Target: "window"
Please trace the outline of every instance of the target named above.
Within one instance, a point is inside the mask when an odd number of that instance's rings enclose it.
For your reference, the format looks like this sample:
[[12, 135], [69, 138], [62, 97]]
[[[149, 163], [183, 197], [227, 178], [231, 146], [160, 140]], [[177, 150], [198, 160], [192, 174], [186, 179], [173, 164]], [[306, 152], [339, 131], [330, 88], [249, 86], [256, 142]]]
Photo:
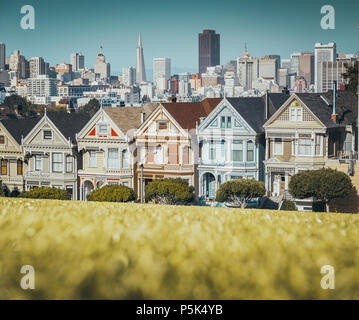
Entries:
[[1, 175], [7, 175], [7, 160], [3, 159], [1, 159]]
[[55, 172], [63, 172], [63, 154], [61, 153], [53, 153], [52, 156], [52, 171]]
[[162, 121], [158, 121], [158, 129], [161, 130], [167, 130], [168, 128], [168, 122], [164, 120], [160, 120]]
[[348, 142], [347, 140], [344, 144], [344, 150], [345, 152], [349, 152], [352, 151], [352, 142], [350, 141]]
[[281, 139], [276, 139], [274, 140], [273, 153], [275, 155], [283, 155], [283, 143]]
[[117, 148], [111, 148], [109, 149], [108, 150], [108, 168], [111, 169], [119, 169], [119, 153]]
[[42, 169], [42, 156], [40, 155], [35, 155], [34, 161], [35, 165], [34, 164], [35, 170], [36, 171], [41, 171]]
[[43, 133], [43, 138], [46, 140], [51, 140], [52, 138], [52, 131], [50, 130], [44, 130]]
[[316, 135], [315, 138], [315, 155], [319, 156], [322, 155], [322, 146], [323, 136], [319, 135]]
[[226, 123], [226, 128], [232, 128], [232, 123], [231, 118], [232, 117], [228, 116], [226, 118], [227, 122]]
[[299, 139], [298, 148], [298, 155], [304, 155], [308, 156], [311, 155], [311, 146], [312, 144], [311, 139]]
[[178, 145], [176, 144], [169, 144], [168, 147], [168, 163], [171, 164], [177, 164], [178, 162]]
[[19, 159], [17, 161], [17, 175], [23, 175], [23, 161]]
[[209, 159], [211, 160], [215, 160], [216, 156], [216, 146], [214, 141], [211, 141], [209, 145]]
[[220, 127], [223, 128], [225, 128], [226, 124], [226, 117], [221, 117]]
[[222, 159], [225, 158], [225, 142], [223, 139], [221, 142], [221, 155]]
[[232, 128], [232, 120], [231, 116], [223, 116], [221, 117], [220, 126], [222, 128]]
[[124, 186], [129, 187], [129, 182], [127, 181], [123, 181], [125, 182], [122, 182], [123, 187]]
[[247, 161], [254, 161], [254, 143], [252, 141], [248, 141], [247, 144]]
[[239, 140], [234, 140], [233, 143], [233, 151], [232, 149], [233, 157], [233, 161], [243, 162], [243, 142]]
[[129, 168], [129, 152], [127, 150], [123, 150], [122, 153], [122, 168]]
[[236, 180], [243, 179], [243, 176], [230, 176], [230, 180]]
[[73, 160], [72, 156], [67, 156], [66, 159], [66, 172], [71, 173], [69, 172], [73, 172]]
[[93, 150], [89, 150], [91, 151], [88, 151], [88, 166], [91, 167], [97, 167], [97, 152]]
[[302, 121], [303, 119], [303, 108], [301, 107], [291, 107], [290, 110], [290, 120], [296, 122]]
[[189, 148], [190, 150], [189, 146], [184, 146], [182, 150], [183, 150], [183, 164], [189, 164]]
[[108, 131], [107, 133], [107, 124], [99, 124], [99, 135], [107, 135]]
[[69, 185], [66, 186], [66, 190], [72, 197], [73, 191], [73, 186]]
[[5, 138], [2, 134], [0, 137], [0, 144], [5, 144]]

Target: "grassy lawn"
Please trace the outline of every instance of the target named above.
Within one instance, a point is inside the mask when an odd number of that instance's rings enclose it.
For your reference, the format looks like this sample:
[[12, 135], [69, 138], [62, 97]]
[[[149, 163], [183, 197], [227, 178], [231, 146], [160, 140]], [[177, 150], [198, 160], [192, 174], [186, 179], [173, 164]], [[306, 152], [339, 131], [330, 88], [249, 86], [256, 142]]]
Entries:
[[[21, 199], [0, 198], [0, 299], [79, 299], [83, 298], [140, 299], [322, 299], [359, 299], [359, 215], [325, 213], [321, 214], [293, 212], [233, 209], [202, 207], [187, 207]], [[20, 285], [21, 275], [20, 270], [22, 265], [32, 265], [35, 269], [35, 290], [21, 290]], [[322, 266], [328, 264], [335, 268], [335, 290], [323, 290], [319, 284], [323, 276], [320, 272]]]

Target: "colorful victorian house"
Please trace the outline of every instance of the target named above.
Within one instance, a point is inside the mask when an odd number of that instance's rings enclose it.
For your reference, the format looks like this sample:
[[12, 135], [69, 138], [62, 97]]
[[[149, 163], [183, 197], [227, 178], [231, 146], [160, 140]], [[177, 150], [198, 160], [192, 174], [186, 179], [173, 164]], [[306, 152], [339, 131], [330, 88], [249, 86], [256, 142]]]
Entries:
[[197, 129], [198, 142], [199, 146], [199, 161], [198, 165], [199, 197], [202, 199], [213, 200], [220, 185], [227, 181], [237, 179], [253, 179], [264, 181], [264, 168], [263, 161], [265, 158], [265, 148], [264, 131], [262, 127], [266, 119], [272, 115], [289, 96], [285, 94], [268, 94], [262, 97], [234, 98], [224, 98], [208, 116], [202, 119]]
[[0, 121], [0, 165], [1, 169], [0, 176], [0, 180], [11, 192], [15, 189], [23, 192], [24, 186], [24, 172], [26, 172], [27, 166], [26, 162], [24, 162], [24, 158], [21, 146], [21, 139], [29, 133], [40, 119], [32, 118], [30, 119], [9, 119]]
[[80, 199], [86, 200], [86, 197], [92, 190], [100, 188], [105, 185], [116, 184], [121, 184], [135, 189], [134, 168], [136, 162], [134, 156], [136, 152], [133, 136], [134, 132], [141, 123], [154, 109], [156, 105], [147, 105], [143, 107], [127, 107], [101, 108], [82, 129], [77, 135], [78, 150], [83, 156], [83, 160], [82, 169], [78, 171], [80, 190]]
[[78, 200], [77, 170], [81, 168], [81, 155], [78, 155], [75, 136], [90, 119], [88, 115], [83, 113], [71, 114], [56, 112], [58, 113], [48, 113], [44, 115], [27, 135], [23, 138], [22, 143], [24, 158], [28, 163], [27, 171], [25, 173], [25, 190], [29, 190], [34, 188], [43, 186], [60, 188], [68, 191], [72, 196], [72, 200]]
[[357, 108], [357, 98], [349, 92], [339, 91], [335, 99], [332, 92], [319, 94], [309, 93], [293, 94], [264, 125], [266, 140], [266, 187], [269, 195], [290, 197], [288, 190], [288, 186], [291, 176], [300, 171], [318, 169], [335, 163], [344, 162], [356, 156], [357, 146], [356, 138]]
[[141, 179], [143, 191], [146, 184], [154, 179], [165, 178], [181, 178], [187, 180], [190, 185], [195, 187], [196, 192], [198, 192], [197, 164], [198, 152], [196, 136], [196, 127], [200, 120], [206, 118], [218, 104], [222, 100], [217, 98], [205, 99], [201, 102], [183, 103], [163, 103], [158, 106], [148, 118], [138, 129], [135, 134], [136, 143], [138, 151], [137, 180], [138, 178], [138, 194], [141, 194]]

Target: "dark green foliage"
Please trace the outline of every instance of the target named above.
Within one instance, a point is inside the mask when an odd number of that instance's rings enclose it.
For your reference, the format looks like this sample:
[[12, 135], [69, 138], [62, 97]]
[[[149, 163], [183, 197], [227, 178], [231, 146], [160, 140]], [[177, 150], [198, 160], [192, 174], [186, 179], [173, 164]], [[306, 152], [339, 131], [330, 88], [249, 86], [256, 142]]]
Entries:
[[296, 211], [296, 207], [294, 202], [290, 200], [284, 200], [283, 203], [283, 210], [294, 211]]
[[189, 186], [187, 181], [183, 179], [179, 178], [174, 179], [170, 178], [163, 179], [158, 179], [151, 182], [146, 186], [146, 200], [151, 201], [162, 204], [187, 204], [193, 202], [195, 198], [194, 190], [193, 186]]
[[60, 188], [43, 187], [39, 187], [28, 191], [23, 192], [20, 196], [24, 198], [43, 199], [48, 199], [67, 200], [71, 200], [71, 196], [70, 193], [65, 190], [59, 189]]
[[359, 93], [358, 92], [358, 62], [355, 62], [354, 66], [350, 66], [346, 65], [347, 70], [343, 75], [343, 77], [347, 80], [349, 80], [349, 84], [347, 86], [346, 84], [346, 89], [351, 92], [355, 94]]
[[87, 196], [87, 200], [92, 201], [116, 202], [125, 202], [134, 201], [136, 198], [135, 192], [130, 188], [126, 186], [120, 185], [106, 185], [99, 189], [95, 190]]
[[98, 110], [99, 110], [101, 106], [98, 100], [94, 98], [93, 98], [85, 105], [81, 107], [80, 107], [79, 111], [82, 112], [89, 114], [91, 117], [95, 115]]
[[243, 179], [233, 180], [223, 183], [217, 191], [216, 196], [216, 201], [221, 202], [227, 202], [236, 205], [240, 206], [243, 208], [247, 207], [248, 202], [254, 198], [262, 197], [265, 193], [265, 187], [263, 182], [257, 181], [253, 179], [249, 180]]
[[24, 98], [15, 94], [9, 96], [5, 98], [4, 103], [1, 105], [5, 106], [9, 108], [14, 115], [16, 110], [17, 111], [27, 117], [31, 117], [36, 116], [39, 111], [40, 113], [44, 111], [44, 106], [36, 105], [28, 101]]
[[312, 204], [312, 211], [315, 212], [326, 212], [326, 203], [322, 201], [314, 201]]
[[292, 177], [289, 184], [289, 191], [295, 198], [302, 199], [313, 197], [316, 200], [325, 202], [328, 212], [330, 201], [335, 199], [344, 198], [350, 195], [353, 191], [353, 185], [348, 175], [342, 172], [328, 168], [323, 168], [319, 170], [312, 170], [300, 172]]
[[10, 195], [10, 197], [18, 197], [20, 196], [20, 192], [16, 186], [11, 192]]

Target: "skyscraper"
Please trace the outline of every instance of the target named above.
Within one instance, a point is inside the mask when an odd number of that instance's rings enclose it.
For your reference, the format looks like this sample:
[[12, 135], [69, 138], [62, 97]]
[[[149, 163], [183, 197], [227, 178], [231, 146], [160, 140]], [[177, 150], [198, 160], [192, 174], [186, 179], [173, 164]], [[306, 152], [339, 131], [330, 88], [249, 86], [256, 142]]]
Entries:
[[110, 78], [110, 63], [106, 63], [106, 59], [104, 55], [101, 53], [99, 53], [96, 58], [96, 61], [94, 69], [95, 73], [100, 79], [107, 80]]
[[319, 92], [323, 92], [322, 83], [322, 62], [330, 61], [335, 63], [336, 59], [336, 44], [332, 42], [327, 44], [317, 43], [315, 45], [315, 61], [314, 65], [315, 69], [315, 82], [314, 80], [315, 87], [315, 91], [319, 93]]
[[123, 84], [127, 86], [131, 86], [135, 84], [136, 80], [136, 69], [132, 67], [127, 67], [129, 68], [123, 68], [122, 71], [122, 78]]
[[45, 63], [42, 57], [33, 57], [29, 60], [30, 78], [35, 78], [40, 75], [46, 74], [45, 69]]
[[6, 47], [4, 43], [0, 43], [0, 69], [5, 69], [6, 52]]
[[70, 58], [70, 63], [72, 66], [72, 70], [76, 72], [80, 70], [84, 69], [84, 62], [85, 58], [83, 54], [82, 56], [82, 53], [71, 53]]
[[220, 63], [220, 35], [216, 34], [216, 30], [202, 30], [204, 32], [199, 34], [199, 74], [206, 73], [207, 67], [219, 65]]
[[305, 78], [308, 87], [313, 84], [314, 84], [314, 57], [313, 53], [303, 53], [299, 58], [299, 73], [298, 75]]
[[153, 61], [153, 80], [155, 84], [156, 82], [156, 81], [159, 77], [163, 77], [167, 80], [171, 79], [170, 78], [171, 72], [171, 60], [168, 58], [167, 58], [163, 57], [165, 58], [154, 58]]
[[146, 74], [144, 60], [143, 50], [142, 46], [141, 31], [139, 34], [138, 44], [136, 52], [136, 83], [140, 83], [146, 81]]

